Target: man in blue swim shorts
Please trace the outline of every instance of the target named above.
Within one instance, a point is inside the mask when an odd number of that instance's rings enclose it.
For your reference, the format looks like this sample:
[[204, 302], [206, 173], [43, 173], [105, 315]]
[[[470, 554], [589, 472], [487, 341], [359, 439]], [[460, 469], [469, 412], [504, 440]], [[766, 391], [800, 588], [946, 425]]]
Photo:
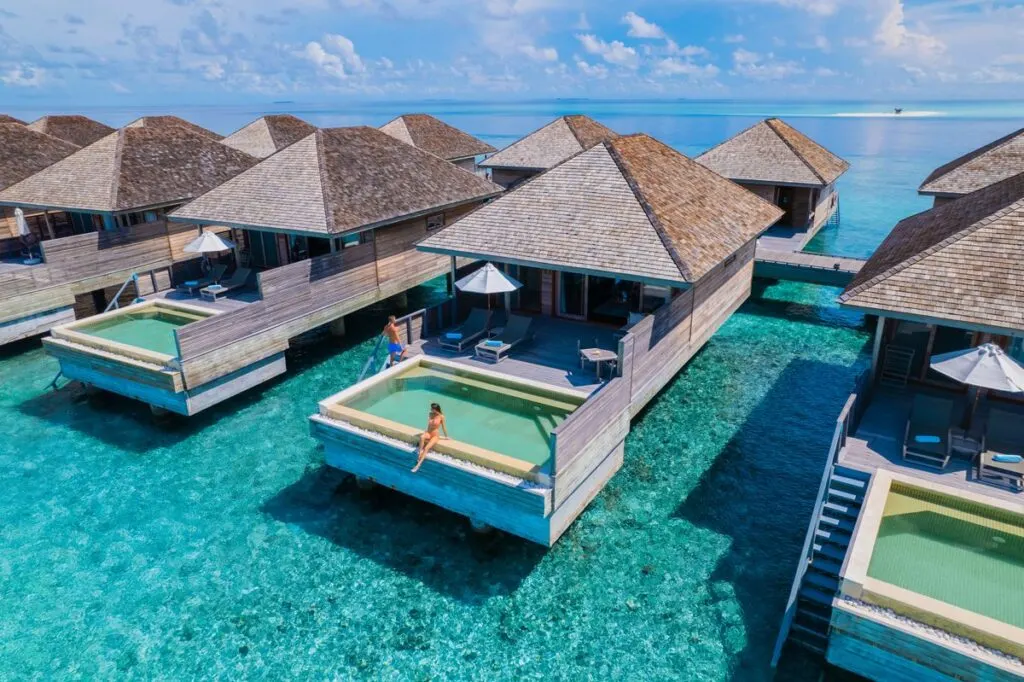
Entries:
[[388, 319], [388, 322], [384, 328], [383, 333], [388, 339], [388, 349], [391, 366], [405, 358], [407, 350], [402, 344], [400, 340], [400, 335], [395, 316], [391, 315]]

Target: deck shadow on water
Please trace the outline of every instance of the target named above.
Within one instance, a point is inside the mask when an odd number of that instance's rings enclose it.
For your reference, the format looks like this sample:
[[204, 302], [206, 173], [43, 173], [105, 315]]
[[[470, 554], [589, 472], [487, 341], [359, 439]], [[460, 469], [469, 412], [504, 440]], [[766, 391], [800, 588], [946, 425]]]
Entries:
[[741, 310], [746, 314], [783, 319], [792, 322], [797, 322], [838, 327], [856, 328], [864, 325], [864, 314], [840, 308], [835, 303], [841, 290], [824, 286], [804, 285], [806, 291], [816, 291], [823, 297], [819, 301], [793, 301], [791, 295], [772, 299], [770, 290], [787, 284], [755, 277], [751, 295]]
[[[677, 517], [730, 538], [729, 551], [721, 558], [710, 579], [731, 584], [742, 612], [747, 644], [737, 655], [731, 678], [738, 681], [766, 677], [777, 630], [793, 578], [817, 487], [807, 482], [819, 480], [836, 419], [853, 385], [854, 371], [851, 367], [796, 359], [787, 365], [766, 395], [751, 412], [675, 513]], [[786, 655], [775, 680], [809, 680], [818, 678], [819, 665], [803, 655]], [[800, 393], [815, 393], [815, 401], [802, 399]], [[814, 404], [821, 409], [816, 412], [807, 406]]]
[[353, 477], [325, 464], [307, 470], [299, 480], [281, 491], [263, 505], [262, 510], [278, 521], [296, 526], [390, 569], [397, 571], [441, 594], [468, 604], [479, 604], [493, 597], [506, 596], [514, 592], [545, 555], [547, 549], [499, 531], [483, 534], [475, 534], [464, 517], [382, 486], [360, 491]]

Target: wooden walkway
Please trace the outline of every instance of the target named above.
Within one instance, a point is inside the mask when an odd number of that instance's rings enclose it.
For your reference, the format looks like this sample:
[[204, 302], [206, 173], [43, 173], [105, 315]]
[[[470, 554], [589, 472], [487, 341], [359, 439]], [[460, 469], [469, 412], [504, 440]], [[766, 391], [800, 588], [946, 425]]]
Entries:
[[[413, 356], [420, 354], [452, 360], [461, 364], [560, 387], [589, 392], [596, 390], [602, 384], [596, 377], [594, 366], [589, 364], [581, 370], [577, 348], [578, 341], [583, 347], [599, 347], [611, 350], [617, 350], [618, 342], [614, 328], [537, 316], [534, 320], [535, 339], [517, 348], [504, 360], [496, 364], [488, 361], [475, 359], [472, 347], [460, 354], [441, 347], [436, 336], [417, 342], [409, 346], [409, 354]], [[609, 375], [608, 366], [602, 366], [602, 378], [607, 379]]]
[[145, 296], [146, 300], [160, 299], [179, 302], [225, 312], [237, 310], [257, 301], [260, 300], [258, 292], [254, 290], [249, 290], [238, 293], [231, 293], [218, 299], [216, 302], [207, 300], [198, 295], [189, 296], [174, 289], [169, 289]]
[[[918, 465], [902, 459], [902, 446], [906, 423], [909, 416], [913, 393], [909, 390], [898, 392], [879, 387], [874, 394], [857, 430], [849, 439], [839, 458], [840, 465], [871, 473], [878, 469], [894, 471], [958, 489], [992, 497], [1019, 504], [1024, 514], [1024, 494], [977, 479], [975, 469], [970, 461], [957, 458], [956, 454], [944, 470]], [[975, 423], [984, 423], [984, 405], [980, 405]], [[959, 406], [955, 414], [962, 414], [963, 404]]]
[[808, 253], [766, 249], [759, 244], [756, 252], [755, 265], [755, 276], [776, 279], [834, 286], [846, 286], [854, 278], [867, 260]]

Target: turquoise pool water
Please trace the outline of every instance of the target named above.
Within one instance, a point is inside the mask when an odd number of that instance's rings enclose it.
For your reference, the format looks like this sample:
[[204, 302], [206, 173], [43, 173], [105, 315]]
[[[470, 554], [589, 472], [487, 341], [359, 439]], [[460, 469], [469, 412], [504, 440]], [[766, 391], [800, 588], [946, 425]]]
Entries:
[[929, 504], [928, 498], [892, 491], [888, 497], [885, 510], [867, 573], [871, 577], [1024, 629], [1024, 523], [1024, 519], [990, 514], [985, 508], [957, 501], [932, 500]]
[[544, 465], [550, 458], [550, 433], [566, 418], [573, 408], [565, 404], [539, 397], [531, 397], [518, 391], [503, 390], [501, 386], [488, 384], [475, 377], [467, 380], [455, 374], [436, 369], [415, 367], [411, 370], [370, 389], [345, 402], [346, 406], [384, 419], [425, 430], [429, 404], [438, 403], [444, 412], [449, 436], [453, 439], [506, 455], [537, 466]]
[[178, 351], [174, 336], [174, 330], [203, 318], [201, 316], [175, 312], [149, 310], [142, 312], [127, 312], [79, 327], [74, 331], [171, 356], [177, 356]]
[[[382, 320], [350, 321], [348, 342], [329, 340], [291, 352], [286, 377], [192, 418], [154, 427], [146, 406], [110, 395], [87, 397], [74, 387], [54, 393], [45, 388], [58, 367], [32, 343], [0, 352], [0, 602], [0, 679], [113, 678], [419, 679], [486, 680], [625, 678], [758, 681], [772, 679], [767, 664], [835, 419], [856, 374], [863, 368], [867, 335], [859, 319], [832, 306], [835, 290], [781, 284], [762, 288], [636, 421], [627, 442], [624, 467], [551, 551], [503, 536], [474, 537], [464, 519], [390, 490], [362, 491], [326, 466], [306, 423], [319, 399], [356, 380]], [[817, 671], [791, 659], [781, 679], [816, 680]]]

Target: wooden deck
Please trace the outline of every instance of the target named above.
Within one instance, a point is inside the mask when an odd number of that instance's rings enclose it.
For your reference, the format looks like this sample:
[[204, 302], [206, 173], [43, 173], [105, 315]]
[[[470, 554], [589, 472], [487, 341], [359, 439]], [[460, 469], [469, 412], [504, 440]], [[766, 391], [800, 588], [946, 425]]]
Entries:
[[233, 292], [214, 301], [207, 300], [198, 295], [190, 295], [179, 292], [175, 289], [169, 289], [145, 296], [146, 300], [160, 299], [208, 308], [223, 312], [228, 312], [240, 309], [260, 300], [259, 293], [254, 289], [250, 289], [236, 293]]
[[[578, 341], [583, 348], [596, 347], [617, 351], [619, 335], [614, 328], [540, 316], [535, 316], [533, 326], [536, 335], [533, 341], [523, 344], [499, 363], [476, 359], [472, 348], [460, 353], [441, 347], [436, 336], [416, 342], [409, 346], [410, 355], [423, 354], [447, 359], [472, 367], [484, 369], [559, 387], [591, 392], [597, 389], [601, 384], [596, 375], [594, 366], [588, 363], [581, 370], [577, 346]], [[497, 311], [494, 326], [501, 326], [503, 313]], [[602, 378], [608, 380], [609, 367], [602, 366]]]
[[854, 278], [866, 261], [861, 259], [823, 255], [766, 248], [763, 236], [757, 246], [756, 257], [755, 276], [833, 286], [845, 286]]
[[[894, 471], [951, 487], [1019, 504], [1024, 513], [1024, 494], [976, 478], [976, 468], [967, 459], [959, 458], [956, 453], [944, 471], [905, 461], [902, 457], [902, 446], [905, 427], [910, 411], [913, 395], [911, 389], [899, 392], [878, 387], [857, 429], [839, 455], [839, 465], [871, 473], [878, 469]], [[979, 407], [975, 420], [976, 424], [984, 423], [984, 401]], [[965, 399], [961, 398], [960, 408], [966, 407]], [[957, 409], [956, 414], [962, 414], [962, 409]], [[1024, 408], [1020, 412], [1024, 419]]]

